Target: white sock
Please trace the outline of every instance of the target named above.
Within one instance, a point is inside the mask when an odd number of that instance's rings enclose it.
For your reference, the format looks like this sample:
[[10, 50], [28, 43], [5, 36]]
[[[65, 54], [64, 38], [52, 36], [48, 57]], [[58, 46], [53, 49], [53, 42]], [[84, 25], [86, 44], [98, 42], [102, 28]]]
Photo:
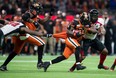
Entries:
[[78, 64], [82, 64], [79, 62], [77, 62], [76, 65]]

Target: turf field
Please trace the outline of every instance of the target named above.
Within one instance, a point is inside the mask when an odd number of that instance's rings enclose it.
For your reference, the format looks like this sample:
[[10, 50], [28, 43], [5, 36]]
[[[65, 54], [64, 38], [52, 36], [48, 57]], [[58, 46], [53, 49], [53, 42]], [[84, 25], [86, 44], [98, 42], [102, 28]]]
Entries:
[[[36, 67], [37, 59], [36, 61], [37, 57], [38, 56], [18, 56], [13, 59], [12, 62], [9, 63], [8, 68], [9, 71], [4, 72], [0, 71], [0, 78], [116, 78], [116, 69], [112, 72], [108, 70], [98, 70], [97, 67], [99, 59], [99, 56], [88, 56], [83, 62], [83, 64], [87, 66], [87, 69], [79, 71], [75, 70], [74, 72], [68, 72], [68, 70], [70, 67], [74, 62], [74, 55], [72, 55], [69, 59], [60, 63], [52, 65], [48, 68], [47, 72], [43, 72], [43, 69], [38, 70]], [[105, 65], [111, 66], [112, 62], [113, 64], [114, 59], [116, 56], [108, 56], [105, 62]], [[47, 61], [52, 59], [58, 56], [55, 56], [45, 55], [43, 61]], [[6, 58], [7, 57], [0, 56], [0, 66]]]

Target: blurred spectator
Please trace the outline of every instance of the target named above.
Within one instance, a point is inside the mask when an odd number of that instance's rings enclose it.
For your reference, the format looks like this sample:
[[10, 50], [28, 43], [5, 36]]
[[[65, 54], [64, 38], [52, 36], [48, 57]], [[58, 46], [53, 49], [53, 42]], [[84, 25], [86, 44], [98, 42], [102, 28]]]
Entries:
[[104, 11], [106, 12], [103, 13], [104, 25], [106, 31], [105, 35], [105, 39], [104, 43], [106, 47], [108, 50], [108, 55], [111, 55], [112, 53], [112, 31], [111, 26], [109, 22], [110, 20], [110, 16], [109, 18], [108, 12]]
[[109, 4], [110, 2], [109, 6], [111, 10], [115, 11], [116, 9], [116, 0], [108, 0], [110, 1]]
[[[55, 33], [60, 33], [61, 31], [61, 26], [62, 16], [62, 12], [61, 11], [57, 11], [57, 17], [55, 21], [54, 32]], [[60, 39], [59, 38], [55, 38], [55, 48], [54, 46], [55, 50], [55, 55], [59, 54], [58, 53], [58, 49], [60, 51], [59, 49], [60, 47], [58, 46], [62, 44], [60, 44]], [[60, 53], [61, 53], [62, 52], [60, 52]]]
[[[47, 21], [45, 21], [43, 25], [45, 30], [47, 31], [47, 34], [53, 34], [55, 24], [54, 21], [51, 20], [51, 18], [50, 13], [45, 13], [45, 18], [48, 18]], [[50, 55], [55, 55], [54, 50], [54, 38], [52, 37], [49, 38], [45, 37], [44, 40], [46, 43], [47, 44], [48, 43], [49, 47], [49, 52], [52, 54]], [[48, 50], [47, 46], [48, 47], [47, 45], [45, 45], [45, 49], [47, 49]], [[45, 51], [46, 51], [47, 50], [45, 50]]]
[[21, 21], [22, 19], [22, 12], [21, 8], [18, 8], [15, 13], [15, 15], [13, 15], [12, 20], [15, 21]]
[[57, 0], [58, 11], [59, 10], [63, 12], [66, 12], [66, 4], [67, 0]]
[[[69, 27], [70, 22], [66, 20], [66, 13], [64, 12], [63, 11], [62, 15], [61, 28], [61, 32], [66, 32], [67, 30], [68, 25]], [[61, 55], [64, 50], [65, 46], [65, 44], [64, 39], [61, 39]]]
[[0, 19], [6, 19], [7, 12], [3, 9], [0, 13]]
[[114, 44], [114, 54], [116, 54], [116, 12], [115, 15], [110, 22], [110, 24], [112, 27], [113, 35], [112, 36]]

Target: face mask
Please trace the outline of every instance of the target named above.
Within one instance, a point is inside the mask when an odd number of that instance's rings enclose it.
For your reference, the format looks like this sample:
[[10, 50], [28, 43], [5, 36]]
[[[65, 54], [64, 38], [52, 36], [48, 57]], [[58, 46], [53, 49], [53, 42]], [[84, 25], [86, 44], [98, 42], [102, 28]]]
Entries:
[[90, 20], [93, 24], [94, 23], [98, 20], [98, 15], [90, 15]]

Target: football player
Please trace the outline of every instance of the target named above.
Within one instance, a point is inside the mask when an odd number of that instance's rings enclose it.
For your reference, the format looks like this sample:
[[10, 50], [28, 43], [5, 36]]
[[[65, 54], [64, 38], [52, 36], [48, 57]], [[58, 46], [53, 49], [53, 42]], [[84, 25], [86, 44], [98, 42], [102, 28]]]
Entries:
[[[83, 45], [84, 57], [83, 59], [86, 57], [88, 52], [87, 52], [89, 47], [91, 46], [93, 48], [99, 51], [100, 53], [100, 60], [98, 65], [98, 69], [103, 69], [107, 70], [110, 68], [108, 67], [103, 65], [104, 62], [107, 56], [108, 52], [108, 51], [102, 42], [97, 39], [96, 36], [99, 34], [105, 34], [105, 30], [103, 25], [104, 25], [103, 19], [102, 18], [98, 18], [98, 13], [99, 15], [98, 10], [94, 9], [91, 9], [90, 12], [90, 20], [91, 24], [90, 22], [90, 27], [85, 27], [87, 31], [84, 35], [83, 37], [84, 37], [83, 41]], [[72, 73], [75, 69], [76, 65], [74, 64], [70, 69], [70, 70]]]
[[[57, 57], [49, 62], [44, 62], [44, 71], [46, 72], [49, 66], [53, 64], [55, 64], [67, 59], [74, 53], [75, 53], [76, 62], [76, 66], [77, 70], [82, 70], [86, 68], [86, 67], [81, 65], [80, 63], [79, 56], [79, 51], [80, 45], [79, 40], [80, 42], [84, 34], [83, 23], [84, 25], [86, 24], [81, 22], [83, 21], [78, 21], [74, 20], [71, 24], [71, 25], [68, 26], [68, 28], [67, 32], [57, 33], [59, 34], [53, 34], [53, 37], [57, 38], [61, 38], [65, 39], [65, 42], [66, 46], [62, 55]], [[85, 11], [82, 15], [82, 17], [85, 17], [82, 19], [86, 20], [87, 19], [88, 21], [88, 17], [86, 16], [88, 16], [86, 12]]]
[[[42, 66], [43, 49], [45, 43], [39, 36], [35, 36], [28, 34], [24, 33], [20, 33], [19, 35], [15, 37], [14, 50], [15, 51], [11, 52], [3, 64], [1, 65], [0, 69], [1, 71], [5, 71], [7, 70], [7, 66], [10, 61], [18, 54], [20, 53], [25, 43], [28, 42], [35, 45], [39, 46], [38, 49], [38, 58], [37, 67], [39, 70]], [[29, 10], [30, 11], [28, 11], [22, 15], [23, 22], [26, 27], [27, 28], [33, 31], [36, 31], [37, 29], [41, 30], [43, 34], [46, 34], [46, 32], [43, 28], [41, 24], [37, 23], [41, 20], [37, 18], [38, 13], [42, 10], [42, 5], [39, 3], [34, 2], [34, 3], [31, 4]]]

